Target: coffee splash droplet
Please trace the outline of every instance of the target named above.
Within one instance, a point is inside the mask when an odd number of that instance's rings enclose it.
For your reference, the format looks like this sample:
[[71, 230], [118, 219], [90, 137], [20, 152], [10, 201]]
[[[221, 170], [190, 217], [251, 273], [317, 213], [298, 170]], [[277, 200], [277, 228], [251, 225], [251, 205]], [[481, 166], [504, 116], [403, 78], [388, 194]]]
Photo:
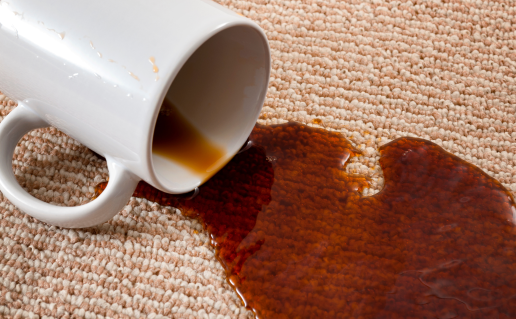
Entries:
[[159, 71], [159, 69], [155, 63], [155, 59], [154, 57], [150, 57], [149, 60], [149, 61], [152, 65], [153, 67], [153, 71], [154, 73], [158, 73]]
[[132, 73], [133, 72], [128, 71], [128, 74], [135, 79], [135, 80], [140, 81], [139, 77]]

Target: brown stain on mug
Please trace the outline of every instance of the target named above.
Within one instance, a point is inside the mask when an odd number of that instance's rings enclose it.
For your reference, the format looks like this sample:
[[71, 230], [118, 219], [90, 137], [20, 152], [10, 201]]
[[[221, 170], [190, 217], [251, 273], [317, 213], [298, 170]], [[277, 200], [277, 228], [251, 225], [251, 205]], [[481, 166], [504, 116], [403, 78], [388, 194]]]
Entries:
[[181, 165], [198, 174], [204, 176], [215, 169], [214, 165], [222, 160], [225, 156], [225, 151], [220, 147], [211, 141], [183, 116], [175, 106], [169, 101], [165, 99], [162, 106], [162, 110], [159, 115], [156, 123], [153, 141], [152, 152]]

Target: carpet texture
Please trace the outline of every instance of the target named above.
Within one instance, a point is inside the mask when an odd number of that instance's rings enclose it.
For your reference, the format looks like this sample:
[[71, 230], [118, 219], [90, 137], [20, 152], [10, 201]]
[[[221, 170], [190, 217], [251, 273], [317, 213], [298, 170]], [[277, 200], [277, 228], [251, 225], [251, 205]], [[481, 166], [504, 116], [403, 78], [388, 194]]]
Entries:
[[[514, 193], [516, 189], [516, 103], [515, 4], [508, 1], [363, 1], [223, 0], [221, 4], [255, 21], [265, 30], [271, 45], [273, 62], [270, 86], [260, 122], [270, 124], [297, 121], [340, 131], [364, 153], [348, 165], [348, 171], [368, 175], [373, 181], [371, 188], [364, 191], [364, 196], [376, 193], [384, 185], [376, 147], [398, 137], [415, 136], [429, 139], [454, 154], [480, 167]], [[225, 281], [223, 269], [217, 261], [200, 224], [184, 217], [174, 208], [161, 206], [143, 199], [133, 198], [113, 220], [101, 226], [80, 230], [70, 230], [47, 226], [20, 212], [0, 195], [0, 318], [245, 318], [252, 317]], [[94, 186], [108, 177], [106, 164], [78, 142], [52, 128], [32, 131], [19, 144], [13, 160], [13, 168], [21, 185], [40, 199], [62, 205], [78, 205], [91, 199]], [[16, 107], [16, 103], [0, 93], [0, 120]]]

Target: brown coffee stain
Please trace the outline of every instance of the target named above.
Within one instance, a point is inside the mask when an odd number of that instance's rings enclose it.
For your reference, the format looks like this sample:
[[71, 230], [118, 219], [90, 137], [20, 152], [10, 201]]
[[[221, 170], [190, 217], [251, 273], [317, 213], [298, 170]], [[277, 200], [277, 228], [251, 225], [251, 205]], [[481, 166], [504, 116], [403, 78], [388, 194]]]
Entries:
[[65, 38], [66, 33], [64, 32], [59, 32], [54, 29], [48, 28], [46, 29], [49, 31], [50, 31], [54, 33], [62, 40]]
[[[497, 181], [478, 168], [445, 151], [436, 144], [417, 138], [400, 138], [380, 147], [380, 162], [385, 178], [385, 186], [377, 195], [366, 197], [360, 194], [368, 184], [366, 177], [346, 174], [345, 167], [351, 158], [359, 154], [341, 134], [294, 123], [272, 126], [256, 126], [250, 137], [251, 147], [239, 154], [201, 187], [198, 196], [191, 199], [191, 194], [175, 196], [161, 192], [142, 182], [133, 195], [179, 208], [184, 215], [199, 220], [207, 231], [216, 255], [226, 272], [228, 281], [248, 308], [260, 318], [516, 318], [516, 238], [515, 227], [516, 207], [511, 194]], [[99, 184], [97, 193], [101, 192], [105, 184]]]
[[[151, 63], [153, 67], [153, 72], [155, 73], [159, 73], [159, 69], [156, 64], [155, 62], [155, 58], [154, 57], [150, 57], [149, 60], [150, 64]], [[158, 74], [156, 74], [155, 81], [158, 81], [160, 78]]]
[[133, 72], [128, 71], [128, 74], [135, 79], [135, 80], [140, 81], [139, 77], [132, 73]]
[[165, 99], [155, 127], [152, 150], [154, 154], [159, 155], [181, 165], [203, 177], [213, 175], [214, 166], [224, 158], [225, 152], [222, 148], [213, 143], [188, 121], [171, 102]]
[[150, 57], [149, 60], [149, 61], [152, 65], [153, 67], [153, 71], [154, 73], [158, 73], [159, 71], [159, 69], [155, 63], [155, 59], [154, 57]]

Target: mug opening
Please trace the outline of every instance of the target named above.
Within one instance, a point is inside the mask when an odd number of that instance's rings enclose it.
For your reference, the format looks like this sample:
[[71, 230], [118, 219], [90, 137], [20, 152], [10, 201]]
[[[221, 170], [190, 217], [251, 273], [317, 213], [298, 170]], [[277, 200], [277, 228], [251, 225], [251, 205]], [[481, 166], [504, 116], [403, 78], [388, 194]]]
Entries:
[[152, 149], [152, 158], [154, 173], [159, 182], [171, 193], [182, 193], [190, 191], [210, 178], [235, 155], [248, 137], [255, 124], [260, 112], [268, 83], [269, 71], [269, 50], [263, 35], [253, 27], [238, 24], [218, 32], [202, 44], [186, 61], [173, 81], [165, 97], [155, 125]]

